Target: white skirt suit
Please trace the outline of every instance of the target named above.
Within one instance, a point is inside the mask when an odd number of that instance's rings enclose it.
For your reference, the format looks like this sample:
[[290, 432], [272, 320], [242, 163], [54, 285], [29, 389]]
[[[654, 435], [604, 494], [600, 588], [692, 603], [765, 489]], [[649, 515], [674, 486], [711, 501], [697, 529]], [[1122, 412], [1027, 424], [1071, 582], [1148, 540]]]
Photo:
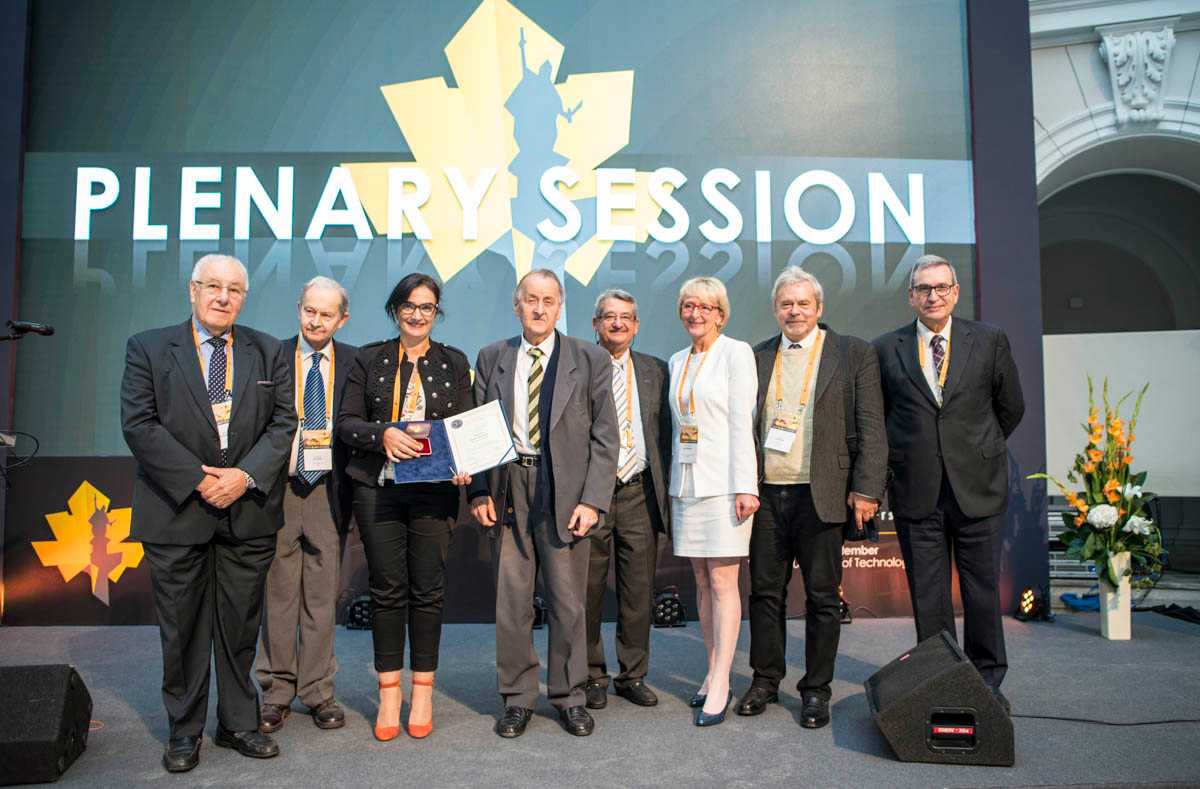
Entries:
[[[719, 334], [698, 372], [701, 355], [691, 355], [691, 345], [670, 357], [670, 398], [673, 427], [673, 448], [669, 490], [672, 506], [672, 534], [676, 557], [731, 557], [748, 556], [753, 517], [739, 524], [735, 512], [736, 494], [758, 495], [756, 453], [753, 435], [758, 382], [754, 356], [751, 345]], [[696, 462], [684, 464], [679, 459], [681, 421], [688, 415], [688, 390], [694, 392], [695, 418], [699, 431]], [[679, 390], [686, 362], [688, 379]]]

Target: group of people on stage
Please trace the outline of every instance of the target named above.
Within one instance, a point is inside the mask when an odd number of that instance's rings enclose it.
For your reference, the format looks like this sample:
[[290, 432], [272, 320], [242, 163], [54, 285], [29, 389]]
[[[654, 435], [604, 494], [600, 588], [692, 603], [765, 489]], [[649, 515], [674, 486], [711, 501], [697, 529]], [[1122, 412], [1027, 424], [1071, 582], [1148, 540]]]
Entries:
[[[246, 268], [232, 256], [208, 255], [196, 262], [188, 287], [193, 314], [181, 324], [143, 332], [129, 339], [121, 395], [123, 434], [137, 462], [132, 535], [145, 544], [163, 650], [163, 696], [171, 728], [162, 764], [175, 773], [198, 764], [214, 651], [218, 688], [216, 744], [261, 759], [280, 752], [273, 738], [299, 700], [320, 729], [341, 728], [346, 720], [335, 694], [334, 630], [339, 561], [352, 516], [368, 563], [379, 705], [373, 733], [382, 742], [400, 735], [406, 649], [411, 684], [407, 734], [418, 739], [431, 734], [448, 550], [463, 488], [473, 516], [490, 538], [496, 598], [496, 672], [503, 708], [494, 730], [508, 739], [524, 734], [539, 695], [539, 660], [533, 644], [535, 582], [540, 573], [548, 612], [547, 695], [569, 734], [589, 735], [610, 691], [639, 706], [658, 704], [647, 678], [658, 535], [669, 534], [675, 554], [692, 562], [708, 669], [690, 702], [697, 727], [721, 724], [735, 697], [730, 677], [742, 616], [738, 569], [749, 556], [752, 683], [734, 706], [739, 715], [757, 715], [775, 701], [786, 670], [786, 594], [794, 565], [806, 587], [805, 673], [798, 683], [804, 728], [826, 726], [839, 637], [843, 538], [873, 519], [886, 492], [902, 548], [919, 640], [954, 627], [950, 559], [958, 566], [965, 615], [964, 650], [999, 699], [1006, 663], [997, 584], [999, 532], [1007, 498], [1007, 441], [1024, 409], [1017, 371], [1002, 330], [952, 315], [960, 293], [954, 269], [943, 257], [924, 255], [913, 268], [907, 295], [917, 320], [871, 342], [836, 333], [821, 322], [824, 304], [821, 284], [802, 268], [787, 267], [774, 283], [770, 305], [781, 332], [753, 347], [723, 334], [732, 310], [724, 284], [708, 276], [684, 282], [676, 306], [688, 343], [667, 362], [631, 349], [639, 329], [638, 303], [627, 291], [607, 290], [595, 301], [595, 344], [557, 332], [564, 286], [551, 270], [534, 270], [519, 280], [512, 300], [521, 334], [483, 347], [472, 369], [464, 353], [431, 337], [443, 309], [438, 282], [417, 272], [397, 282], [384, 306], [397, 336], [357, 348], [334, 339], [349, 318], [348, 295], [336, 281], [316, 276], [299, 295], [299, 335], [283, 342], [235, 322], [249, 294]], [[393, 469], [423, 450], [396, 422], [444, 419], [497, 399], [510, 417], [517, 460], [479, 474], [437, 483], [397, 484]], [[601, 638], [600, 611], [610, 565], [614, 561], [618, 607], [616, 677], [610, 675]]]

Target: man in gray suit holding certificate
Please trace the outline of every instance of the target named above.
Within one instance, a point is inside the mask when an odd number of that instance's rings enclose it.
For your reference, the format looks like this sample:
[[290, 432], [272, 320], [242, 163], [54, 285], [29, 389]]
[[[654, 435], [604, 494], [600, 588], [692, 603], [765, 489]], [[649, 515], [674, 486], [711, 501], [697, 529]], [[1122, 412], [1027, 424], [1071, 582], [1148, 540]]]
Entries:
[[539, 661], [532, 641], [534, 581], [541, 570], [549, 611], [548, 697], [569, 734], [589, 736], [595, 725], [585, 706], [584, 685], [588, 676], [585, 591], [589, 562], [589, 542], [584, 539], [611, 503], [618, 453], [618, 429], [611, 387], [611, 361], [604, 349], [558, 333], [554, 328], [563, 307], [563, 284], [551, 270], [533, 270], [518, 281], [513, 310], [522, 323], [522, 335], [488, 345], [479, 352], [474, 383], [476, 404], [499, 399], [511, 419], [518, 460], [474, 477], [469, 494], [473, 516], [491, 531], [496, 589], [497, 681], [506, 709], [496, 725], [497, 735], [510, 738], [523, 735], [538, 696]]

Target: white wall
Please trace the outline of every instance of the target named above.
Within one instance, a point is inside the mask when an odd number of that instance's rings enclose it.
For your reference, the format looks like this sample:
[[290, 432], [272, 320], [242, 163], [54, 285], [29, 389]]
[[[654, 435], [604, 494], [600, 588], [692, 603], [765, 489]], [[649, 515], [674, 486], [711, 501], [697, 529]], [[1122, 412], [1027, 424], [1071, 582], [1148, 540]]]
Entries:
[[[1150, 384], [1137, 425], [1133, 469], [1149, 471], [1146, 489], [1165, 496], [1200, 497], [1200, 330], [1162, 332], [1055, 335], [1043, 337], [1048, 472], [1064, 480], [1076, 453], [1082, 449], [1087, 439], [1079, 425], [1087, 418], [1087, 373], [1093, 375], [1098, 402], [1103, 379], [1108, 376], [1111, 401], [1128, 391], [1138, 391], [1147, 380]], [[1122, 414], [1127, 419], [1132, 407], [1133, 396]]]

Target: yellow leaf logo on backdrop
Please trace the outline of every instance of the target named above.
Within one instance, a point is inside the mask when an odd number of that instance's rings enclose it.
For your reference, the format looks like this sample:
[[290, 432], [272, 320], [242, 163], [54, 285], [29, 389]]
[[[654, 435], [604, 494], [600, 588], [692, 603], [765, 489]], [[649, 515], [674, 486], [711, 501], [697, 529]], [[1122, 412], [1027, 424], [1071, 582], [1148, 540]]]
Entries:
[[82, 572], [87, 572], [91, 580], [91, 593], [105, 605], [109, 604], [109, 583], [117, 583], [126, 568], [138, 567], [144, 555], [143, 546], [137, 542], [126, 542], [131, 528], [131, 508], [110, 509], [110, 499], [85, 479], [68, 501], [68, 511], [51, 513], [45, 516], [54, 536], [51, 541], [32, 541], [32, 546], [43, 566], [57, 568], [66, 583]]
[[[420, 211], [433, 237], [422, 242], [441, 279], [448, 280], [490, 248], [510, 258], [519, 277], [530, 270], [535, 253], [536, 224], [548, 213], [538, 185], [542, 173], [551, 166], [565, 165], [579, 176], [579, 183], [561, 191], [582, 211], [583, 225], [564, 261], [565, 272], [587, 285], [614, 243], [595, 236], [596, 168], [629, 143], [634, 71], [572, 74], [562, 83], [556, 82], [565, 47], [506, 0], [484, 0], [444, 48], [458, 87], [438, 77], [381, 86], [382, 93], [413, 154], [415, 162], [345, 163], [370, 221], [381, 236], [388, 231], [388, 168], [414, 165], [428, 174], [432, 192]], [[443, 169], [447, 167], [459, 168], [467, 184], [473, 184], [484, 169], [497, 172], [479, 207], [477, 239], [462, 238], [462, 210]], [[636, 172], [636, 185], [628, 187], [637, 208], [615, 213], [633, 227], [635, 241], [647, 240], [647, 224], [661, 212], [647, 194], [650, 173]]]

